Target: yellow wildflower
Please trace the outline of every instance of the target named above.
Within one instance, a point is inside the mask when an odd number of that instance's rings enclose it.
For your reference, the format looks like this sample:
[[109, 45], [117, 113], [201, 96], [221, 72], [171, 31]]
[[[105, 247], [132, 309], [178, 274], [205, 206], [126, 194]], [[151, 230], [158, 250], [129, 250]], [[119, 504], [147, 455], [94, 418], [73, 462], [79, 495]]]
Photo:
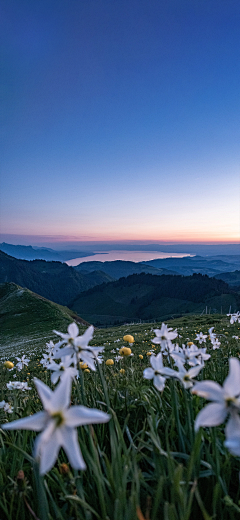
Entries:
[[106, 364], [107, 366], [114, 365], [114, 363], [113, 359], [108, 359], [106, 362]]
[[119, 354], [122, 356], [127, 356], [131, 355], [131, 349], [127, 347], [123, 347], [119, 350]]

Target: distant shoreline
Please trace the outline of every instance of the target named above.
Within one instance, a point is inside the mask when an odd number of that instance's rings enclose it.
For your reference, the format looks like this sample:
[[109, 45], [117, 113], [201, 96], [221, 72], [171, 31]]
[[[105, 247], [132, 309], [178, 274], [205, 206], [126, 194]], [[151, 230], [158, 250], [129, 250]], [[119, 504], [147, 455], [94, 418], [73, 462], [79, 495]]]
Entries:
[[121, 250], [117, 250], [113, 249], [113, 250], [106, 252], [100, 252], [96, 251], [92, 254], [86, 257], [75, 258], [65, 261], [66, 264], [73, 267], [79, 265], [80, 263], [94, 261], [114, 261], [119, 260], [124, 261], [139, 262], [148, 261], [156, 259], [167, 258], [173, 257], [176, 258], [180, 258], [192, 256], [196, 255], [185, 253], [172, 253], [153, 251], [145, 251], [141, 250], [137, 251]]

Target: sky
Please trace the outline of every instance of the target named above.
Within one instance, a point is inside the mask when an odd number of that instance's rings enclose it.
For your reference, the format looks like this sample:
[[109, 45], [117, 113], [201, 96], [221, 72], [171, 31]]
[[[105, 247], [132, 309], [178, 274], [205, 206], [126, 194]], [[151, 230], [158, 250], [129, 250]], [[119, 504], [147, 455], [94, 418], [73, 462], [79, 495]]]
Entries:
[[240, 103], [239, 94], [240, 72], [240, 0], [70, 0], [1, 0], [0, 19], [2, 75], [1, 93], [2, 105], [0, 205], [1, 239], [10, 243], [45, 243], [103, 241], [122, 241], [236, 243], [240, 237], [239, 165], [240, 161]]

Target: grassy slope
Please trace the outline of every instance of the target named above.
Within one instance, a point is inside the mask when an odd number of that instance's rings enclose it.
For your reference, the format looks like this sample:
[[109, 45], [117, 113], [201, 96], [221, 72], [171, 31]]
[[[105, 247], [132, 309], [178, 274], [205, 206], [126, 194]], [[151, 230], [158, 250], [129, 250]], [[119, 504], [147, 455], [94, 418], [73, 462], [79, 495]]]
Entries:
[[67, 308], [54, 303], [36, 294], [13, 283], [0, 284], [0, 319], [1, 335], [0, 352], [6, 354], [12, 347], [23, 348], [29, 351], [39, 346], [44, 346], [49, 339], [56, 338], [52, 332], [53, 329], [62, 330], [66, 330], [68, 326], [74, 319], [83, 326], [87, 324], [72, 311]]

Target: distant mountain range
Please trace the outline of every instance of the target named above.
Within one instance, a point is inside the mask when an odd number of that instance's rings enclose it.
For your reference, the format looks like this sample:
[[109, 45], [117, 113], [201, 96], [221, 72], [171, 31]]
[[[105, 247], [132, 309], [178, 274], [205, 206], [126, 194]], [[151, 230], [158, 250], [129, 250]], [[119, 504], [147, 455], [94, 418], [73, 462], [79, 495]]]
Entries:
[[145, 262], [141, 262], [145, 265], [151, 266], [158, 269], [171, 269], [180, 274], [187, 276], [196, 273], [206, 274], [211, 277], [218, 275], [218, 278], [221, 278], [221, 273], [232, 272], [240, 269], [240, 255], [218, 255], [214, 256], [204, 257], [199, 256], [178, 258], [171, 258], [157, 259]]
[[201, 313], [206, 308], [211, 308], [211, 312], [227, 313], [231, 305], [232, 312], [240, 308], [240, 294], [221, 280], [210, 278], [206, 275], [196, 274], [184, 277], [179, 275], [167, 275], [157, 276], [143, 273], [129, 276], [110, 283], [101, 285], [82, 293], [68, 305], [85, 319], [95, 325], [112, 325], [140, 319], [145, 320], [162, 320], [188, 313]]
[[93, 272], [97, 270], [105, 273], [110, 276], [114, 279], [118, 279], [122, 277], [126, 277], [132, 274], [142, 273], [143, 272], [151, 274], [159, 275], [168, 274], [178, 274], [177, 271], [163, 268], [158, 268], [148, 265], [144, 262], [136, 262], [128, 261], [117, 260], [113, 261], [95, 261], [83, 262], [74, 268], [79, 272], [84, 273], [88, 273]]
[[34, 247], [31, 246], [15, 245], [4, 243], [4, 242], [0, 244], [0, 251], [4, 252], [9, 255], [15, 258], [20, 259], [30, 260], [39, 259], [51, 261], [59, 261], [64, 262], [71, 259], [89, 256], [94, 254], [93, 252], [79, 251], [56, 251], [52, 249], [48, 248]]

